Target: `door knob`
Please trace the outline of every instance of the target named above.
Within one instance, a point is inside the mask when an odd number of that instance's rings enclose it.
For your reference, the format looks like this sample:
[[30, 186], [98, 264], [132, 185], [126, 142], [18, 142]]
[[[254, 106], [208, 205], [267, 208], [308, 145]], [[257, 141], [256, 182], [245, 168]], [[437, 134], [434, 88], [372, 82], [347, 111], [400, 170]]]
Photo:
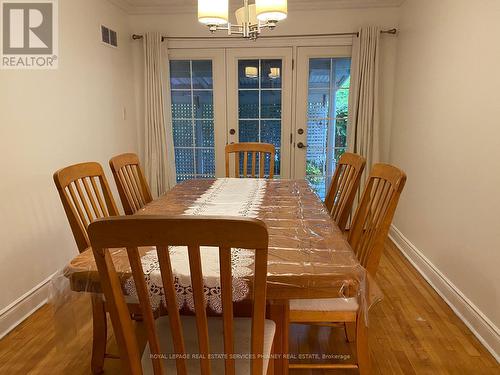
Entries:
[[308, 146], [306, 145], [301, 142], [299, 142], [298, 144], [297, 142], [297, 147], [300, 149], [306, 148]]
[[229, 135], [234, 135], [236, 133], [235, 129], [230, 129], [229, 133], [231, 134]]

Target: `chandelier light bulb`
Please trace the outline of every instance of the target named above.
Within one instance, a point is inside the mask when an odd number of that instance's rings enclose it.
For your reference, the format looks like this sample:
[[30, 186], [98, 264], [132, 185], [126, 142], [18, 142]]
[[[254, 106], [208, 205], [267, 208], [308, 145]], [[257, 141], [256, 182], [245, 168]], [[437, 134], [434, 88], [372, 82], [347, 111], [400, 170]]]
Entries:
[[287, 17], [287, 0], [256, 0], [256, 9], [257, 17], [260, 21], [265, 22], [275, 21], [275, 22], [283, 20]]
[[228, 0], [198, 0], [198, 19], [202, 24], [209, 25], [224, 25], [228, 23]]

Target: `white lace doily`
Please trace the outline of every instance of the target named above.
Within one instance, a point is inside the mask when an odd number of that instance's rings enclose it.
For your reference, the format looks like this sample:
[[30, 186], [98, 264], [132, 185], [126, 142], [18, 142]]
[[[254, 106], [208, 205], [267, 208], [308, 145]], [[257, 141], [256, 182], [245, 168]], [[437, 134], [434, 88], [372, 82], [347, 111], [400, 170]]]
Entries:
[[[219, 179], [183, 214], [188, 215], [218, 215], [252, 217], [257, 215], [265, 190], [266, 181], [261, 179]], [[205, 297], [205, 301], [209, 308], [218, 314], [222, 311], [218, 248], [210, 247], [201, 247], [201, 255]], [[170, 247], [169, 251], [177, 297], [177, 304], [180, 309], [186, 306], [194, 312], [194, 303], [190, 277], [188, 252], [186, 247]], [[232, 272], [233, 302], [245, 300], [249, 292], [249, 286], [245, 276], [253, 274], [252, 266], [254, 262], [254, 251], [245, 249], [232, 249]], [[165, 304], [163, 288], [156, 249], [146, 253], [141, 260], [153, 308], [159, 307], [161, 303]], [[127, 295], [138, 298], [134, 281], [131, 277], [125, 284], [125, 291]]]
[[206, 191], [203, 195], [199, 197], [189, 209], [185, 211], [184, 215], [219, 215], [249, 217], [256, 217], [263, 199], [266, 185], [266, 179], [248, 179], [222, 178], [215, 181], [211, 188]]

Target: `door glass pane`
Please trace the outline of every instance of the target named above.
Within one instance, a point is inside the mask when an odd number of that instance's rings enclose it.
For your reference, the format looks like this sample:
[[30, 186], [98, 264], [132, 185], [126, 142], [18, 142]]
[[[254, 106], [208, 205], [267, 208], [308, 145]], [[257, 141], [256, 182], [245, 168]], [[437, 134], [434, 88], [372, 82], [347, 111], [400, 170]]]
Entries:
[[213, 120], [196, 120], [195, 125], [195, 147], [214, 147]]
[[281, 84], [282, 80], [281, 78], [282, 60], [262, 60], [261, 88], [281, 88]]
[[196, 148], [196, 153], [195, 157], [196, 165], [196, 170], [198, 175], [215, 175], [215, 152], [213, 148]]
[[183, 91], [172, 91], [171, 99], [172, 103], [172, 115], [173, 119], [188, 119], [192, 117], [192, 98], [191, 91], [181, 90]]
[[190, 65], [189, 61], [170, 61], [170, 73], [171, 77], [170, 81], [171, 85], [171, 89], [191, 89], [190, 74]]
[[181, 148], [177, 147], [179, 148], [175, 148], [175, 157], [176, 169], [180, 171], [187, 172], [185, 173], [179, 173], [177, 176], [177, 180], [180, 181], [193, 178], [194, 176], [194, 150], [191, 148]]
[[309, 63], [308, 100], [308, 112], [306, 166], [306, 178], [320, 198], [324, 199], [338, 160], [347, 148], [347, 130], [348, 102], [350, 83], [350, 72], [351, 58], [310, 58]]
[[259, 118], [259, 91], [255, 90], [239, 90], [238, 98], [239, 100], [239, 119], [254, 119]]
[[308, 119], [321, 119], [328, 118], [328, 113], [330, 98], [330, 89], [310, 89], [308, 96]]
[[273, 144], [276, 148], [280, 148], [281, 144], [281, 121], [277, 120], [261, 120], [261, 127], [260, 131], [261, 137], [261, 142]]
[[259, 60], [240, 60], [238, 63], [238, 73], [239, 89], [259, 89], [259, 72], [260, 68], [259, 64]]
[[315, 59], [310, 59], [309, 76], [309, 88], [324, 88], [329, 89], [330, 85], [331, 58], [317, 58]]
[[195, 178], [215, 178], [214, 122], [212, 60], [170, 60], [170, 75], [172, 110], [172, 120], [177, 182]]
[[239, 120], [239, 142], [259, 142], [259, 120]]
[[[276, 148], [274, 176], [280, 176], [280, 160], [282, 113], [282, 59], [254, 59], [252, 60], [238, 60], [238, 88], [239, 142], [253, 142], [272, 143]], [[265, 162], [265, 174], [269, 174], [269, 160]]]
[[213, 91], [198, 91], [193, 91], [193, 96], [194, 118], [213, 119]]
[[272, 118], [281, 119], [281, 90], [266, 90], [261, 92], [261, 118]]
[[193, 131], [192, 122], [189, 120], [179, 120], [175, 119], [177, 120], [173, 120], [173, 134], [174, 148], [187, 147], [191, 147], [193, 140]]
[[212, 60], [200, 60], [198, 61], [192, 61], [193, 71], [193, 89], [213, 89], [212, 66]]
[[347, 118], [340, 118], [336, 120], [335, 133], [335, 147], [340, 148], [345, 148], [347, 144]]

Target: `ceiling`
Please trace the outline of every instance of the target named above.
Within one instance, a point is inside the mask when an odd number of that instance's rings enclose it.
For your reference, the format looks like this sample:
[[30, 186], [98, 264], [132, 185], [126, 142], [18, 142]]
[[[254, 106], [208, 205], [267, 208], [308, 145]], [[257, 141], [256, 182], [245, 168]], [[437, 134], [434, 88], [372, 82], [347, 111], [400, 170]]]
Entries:
[[[196, 12], [197, 8], [197, 0], [110, 0], [114, 3], [119, 6], [127, 12], [131, 14], [147, 14], [170, 13], [181, 13]], [[406, 0], [288, 0], [289, 5], [289, 9], [296, 10], [306, 9], [310, 10], [315, 9], [352, 8], [381, 7], [392, 7], [401, 5]], [[243, 0], [230, 0], [231, 8], [235, 9], [243, 5]]]

